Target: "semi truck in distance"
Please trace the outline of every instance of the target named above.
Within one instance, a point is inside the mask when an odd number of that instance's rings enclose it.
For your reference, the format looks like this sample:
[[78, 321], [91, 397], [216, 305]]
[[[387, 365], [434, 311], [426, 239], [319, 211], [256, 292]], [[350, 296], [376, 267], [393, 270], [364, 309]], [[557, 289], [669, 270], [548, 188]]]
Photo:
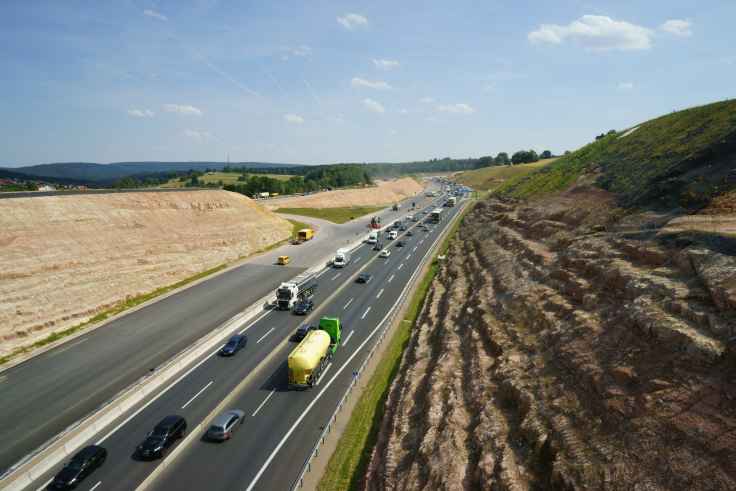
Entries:
[[276, 294], [276, 306], [278, 310], [291, 310], [298, 301], [305, 298], [309, 298], [314, 295], [318, 284], [310, 279], [305, 280], [300, 282], [296, 281], [283, 282], [277, 289]]
[[289, 355], [287, 360], [288, 370], [288, 385], [290, 389], [306, 389], [318, 384], [320, 378], [338, 347], [341, 339], [341, 326], [339, 318], [329, 317], [321, 317], [318, 328], [309, 331], [305, 337]]
[[377, 231], [374, 231], [370, 232], [366, 240], [367, 244], [376, 244], [379, 238], [379, 232]]
[[350, 262], [351, 254], [349, 249], [342, 248], [337, 250], [335, 256], [333, 260], [333, 267], [337, 268], [341, 268], [346, 266]]
[[457, 199], [455, 196], [450, 196], [447, 200], [446, 202], [446, 206], [449, 207], [453, 207], [456, 205]]
[[442, 214], [442, 210], [441, 208], [437, 208], [433, 210], [430, 213], [429, 217], [431, 222], [435, 223], [439, 223]]

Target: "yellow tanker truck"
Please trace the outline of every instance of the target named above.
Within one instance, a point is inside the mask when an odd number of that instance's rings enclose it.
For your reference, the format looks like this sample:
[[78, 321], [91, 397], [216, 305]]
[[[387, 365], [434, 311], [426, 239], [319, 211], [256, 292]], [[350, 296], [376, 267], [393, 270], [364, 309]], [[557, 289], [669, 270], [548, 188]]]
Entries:
[[288, 383], [290, 389], [302, 389], [309, 388], [317, 384], [319, 379], [339, 345], [341, 337], [341, 326], [338, 318], [324, 317], [320, 319], [319, 327], [310, 331], [288, 357]]

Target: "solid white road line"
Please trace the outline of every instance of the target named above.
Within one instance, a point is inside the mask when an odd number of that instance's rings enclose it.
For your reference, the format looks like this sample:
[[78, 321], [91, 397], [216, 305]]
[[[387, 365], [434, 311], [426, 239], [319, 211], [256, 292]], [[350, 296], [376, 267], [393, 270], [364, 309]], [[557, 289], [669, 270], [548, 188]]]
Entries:
[[324, 269], [324, 270], [315, 276], [315, 278], [319, 278], [320, 277], [328, 271], [328, 269]]
[[377, 299], [380, 298], [380, 297], [384, 291], [384, 289], [381, 289], [376, 296]]
[[354, 298], [351, 298], [345, 305], [343, 309], [344, 310], [346, 310], [352, 302], [353, 302]]
[[350, 339], [354, 333], [354, 331], [351, 331], [345, 339], [343, 343], [343, 346], [346, 346]]
[[257, 340], [256, 344], [258, 344], [272, 332], [275, 330], [275, 327], [273, 327], [262, 336]]
[[403, 268], [404, 264], [405, 263], [402, 263], [398, 266], [397, 270], [401, 270]]
[[252, 414], [252, 417], [255, 417], [256, 415], [263, 407], [273, 395], [275, 393], [275, 389], [272, 389], [271, 391], [262, 402], [256, 409]]
[[213, 384], [213, 381], [211, 381], [208, 383], [198, 392], [181, 407], [181, 409], [184, 409], [192, 402], [202, 393], [211, 385]]
[[393, 274], [388, 278], [387, 282], [389, 283], [393, 280], [395, 275]]
[[320, 375], [319, 379], [316, 384], [318, 387], [319, 383], [323, 380], [323, 376], [324, 378], [331, 367], [332, 366], [332, 362], [330, 362], [325, 368], [324, 372]]
[[101, 485], [101, 481], [99, 481], [88, 491], [93, 491], [98, 487]]
[[341, 273], [337, 273], [333, 278], [332, 276], [332, 280], [335, 280], [341, 276]]
[[367, 309], [361, 317], [361, 320], [365, 319], [365, 318], [370, 311], [372, 307], [368, 307]]

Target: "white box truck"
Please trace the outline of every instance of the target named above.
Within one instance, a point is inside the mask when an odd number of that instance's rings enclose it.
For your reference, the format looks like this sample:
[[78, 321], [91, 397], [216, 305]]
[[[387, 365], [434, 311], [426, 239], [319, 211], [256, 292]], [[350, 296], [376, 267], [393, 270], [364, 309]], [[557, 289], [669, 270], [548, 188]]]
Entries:
[[342, 268], [349, 264], [351, 256], [350, 250], [342, 248], [337, 250], [332, 263], [334, 268]]

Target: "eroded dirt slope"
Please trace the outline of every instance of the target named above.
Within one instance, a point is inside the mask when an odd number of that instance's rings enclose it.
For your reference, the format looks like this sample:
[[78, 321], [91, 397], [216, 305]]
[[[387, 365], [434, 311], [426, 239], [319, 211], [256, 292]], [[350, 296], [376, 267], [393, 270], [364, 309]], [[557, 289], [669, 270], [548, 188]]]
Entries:
[[736, 298], [736, 259], [693, 242], [664, 239], [645, 215], [623, 214], [604, 191], [580, 190], [530, 206], [492, 200], [479, 203], [466, 217], [433, 284], [388, 397], [378, 440], [362, 485], [367, 489], [556, 489], [720, 490], [736, 488], [736, 358], [728, 340], [734, 337]]
[[0, 201], [0, 354], [10, 352], [15, 346], [28, 344], [55, 331], [76, 325], [129, 296], [146, 293], [221, 264], [250, 254], [290, 236], [291, 224], [241, 195], [224, 191], [193, 191], [166, 193], [151, 192], [6, 199]]
[[421, 192], [423, 188], [414, 178], [403, 178], [389, 181], [377, 181], [376, 186], [362, 189], [343, 189], [317, 193], [312, 195], [280, 198], [264, 201], [265, 206], [272, 210], [283, 207], [304, 208], [336, 208], [356, 206], [374, 206], [387, 205], [397, 202]]

